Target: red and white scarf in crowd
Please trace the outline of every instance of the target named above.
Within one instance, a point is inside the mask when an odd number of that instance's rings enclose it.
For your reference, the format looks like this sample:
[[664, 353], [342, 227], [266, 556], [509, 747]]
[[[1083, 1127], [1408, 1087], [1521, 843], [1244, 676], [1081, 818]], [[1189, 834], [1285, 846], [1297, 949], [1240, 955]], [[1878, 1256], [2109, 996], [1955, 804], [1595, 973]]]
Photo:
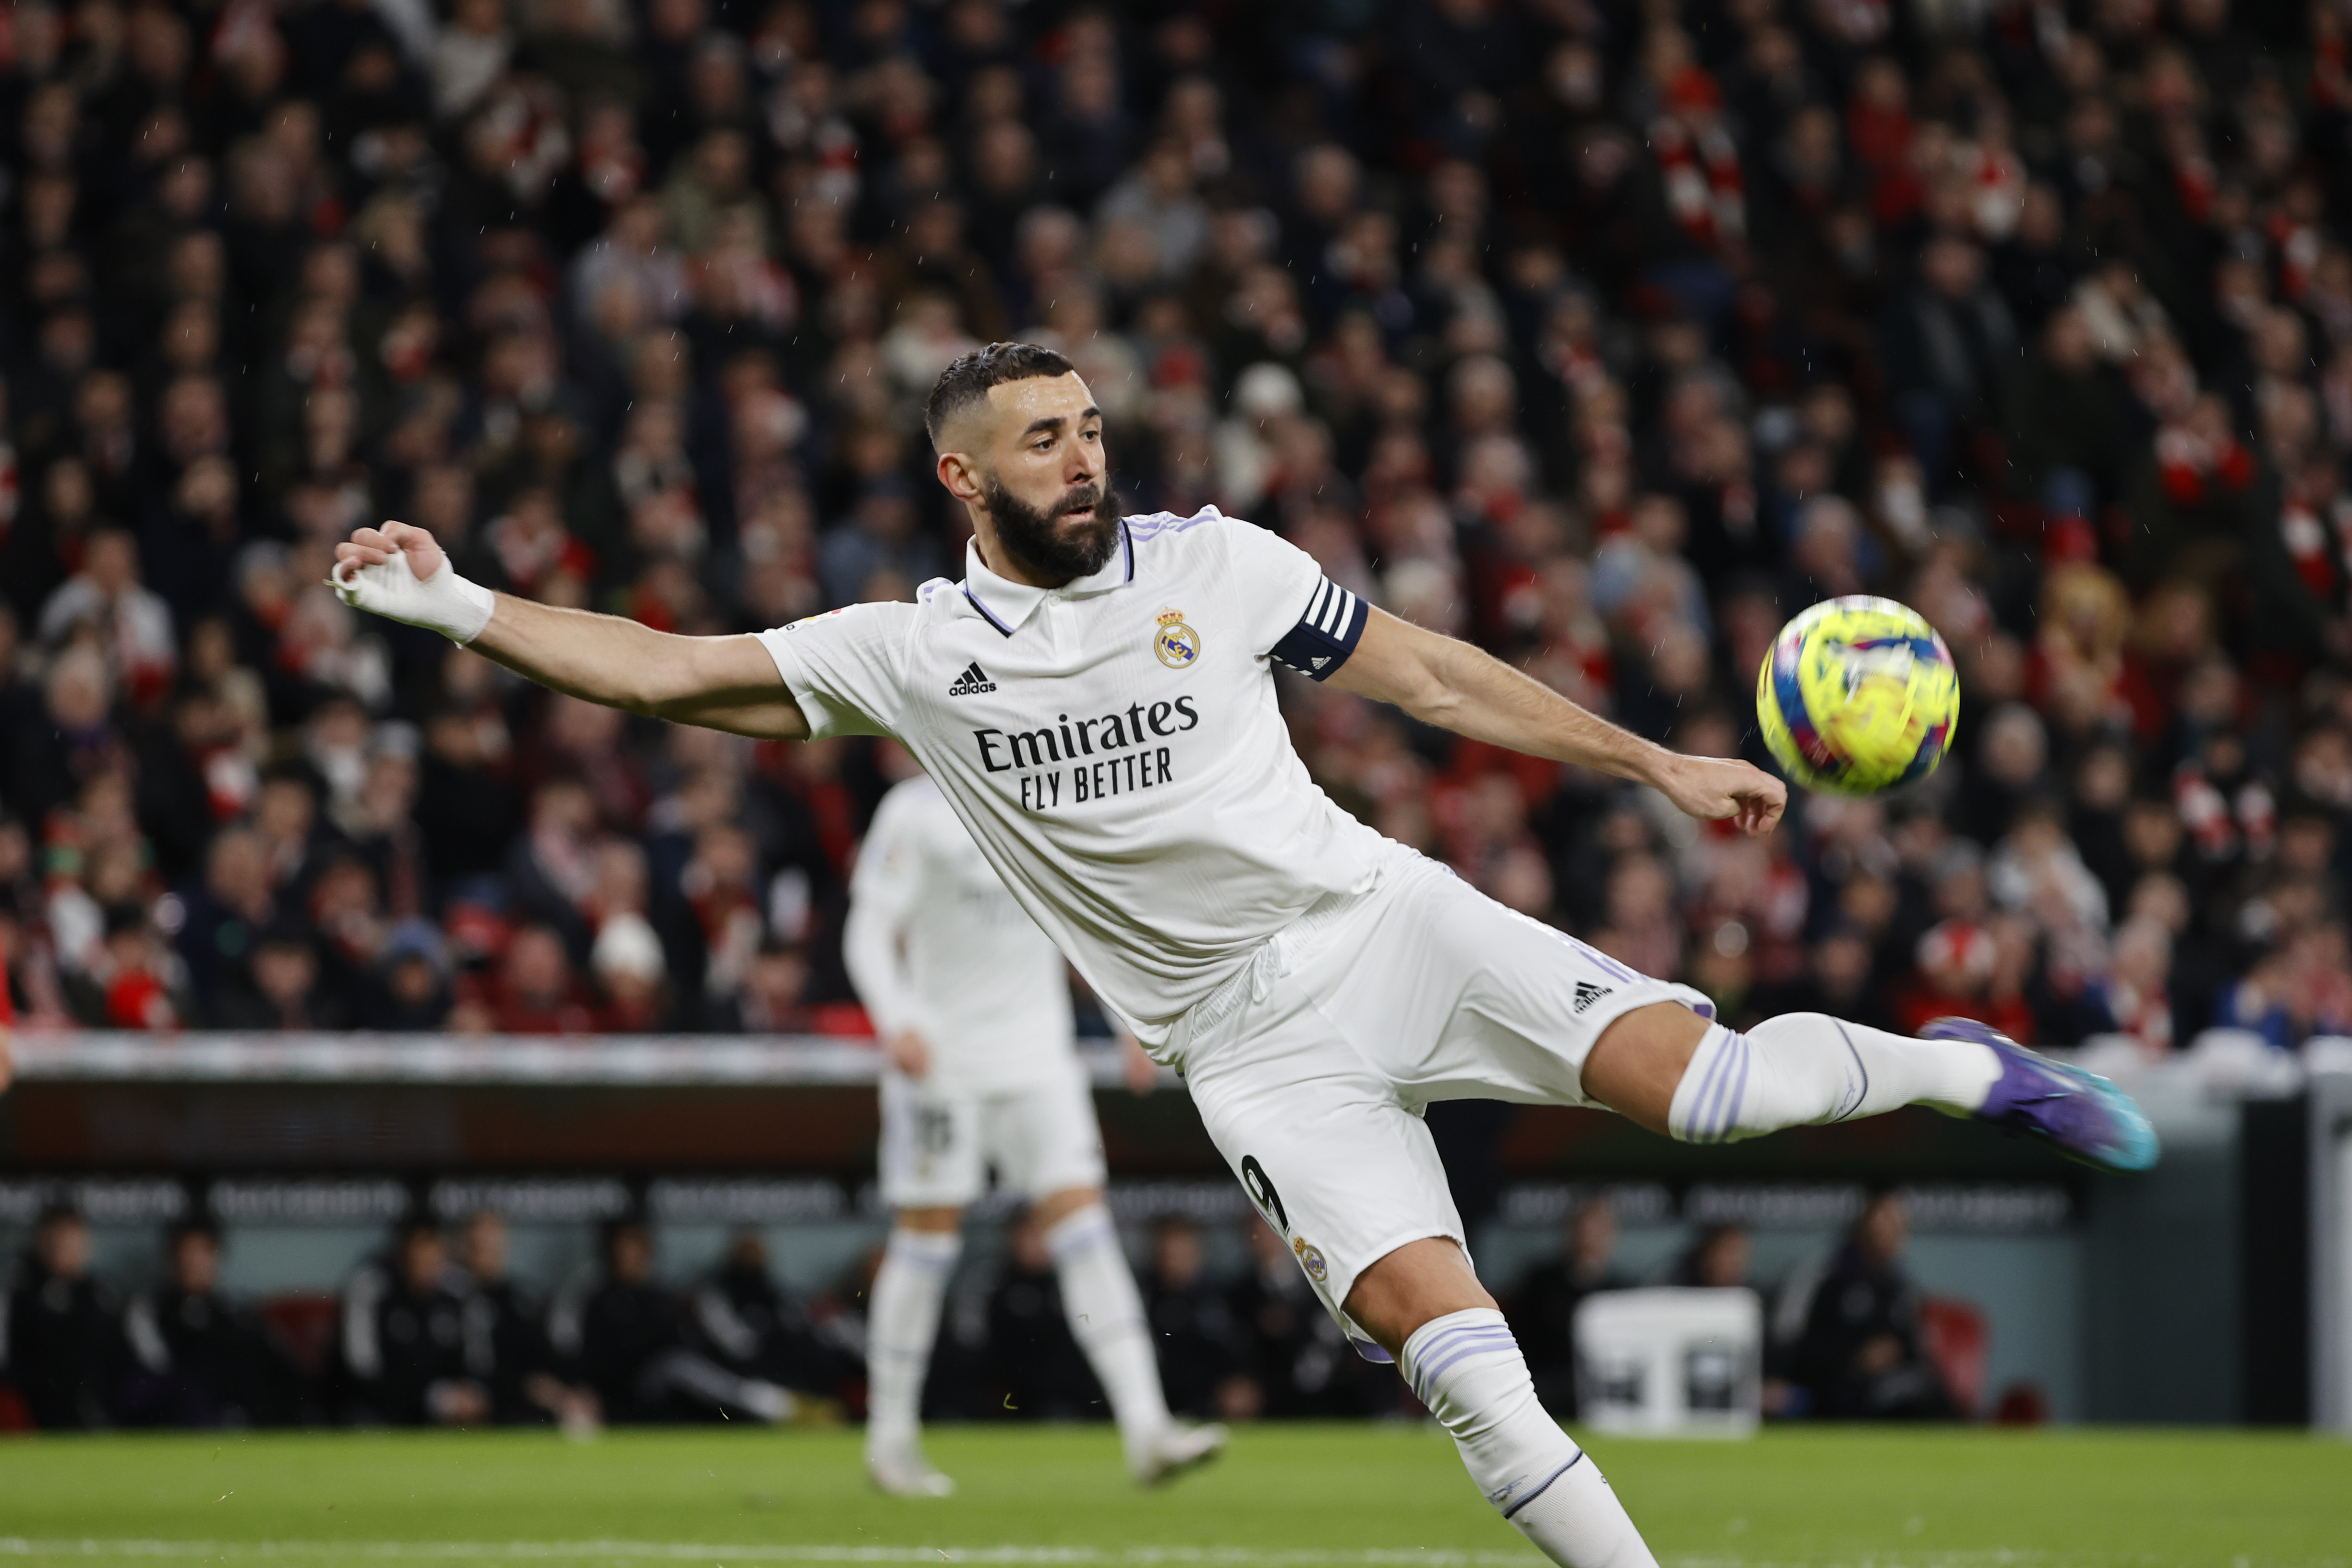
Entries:
[[2299, 577], [2316, 597], [2332, 605], [2342, 602], [2347, 583], [2352, 581], [2352, 499], [2341, 495], [2314, 499], [2298, 486], [2288, 489], [2278, 521], [2282, 542]]
[[1675, 222], [1696, 242], [1712, 249], [1745, 237], [1745, 193], [1737, 144], [1721, 121], [1721, 89], [1705, 71], [1692, 66], [1677, 73], [1665, 89], [1666, 110], [1652, 122], [1650, 148], [1659, 166], [1666, 204]]

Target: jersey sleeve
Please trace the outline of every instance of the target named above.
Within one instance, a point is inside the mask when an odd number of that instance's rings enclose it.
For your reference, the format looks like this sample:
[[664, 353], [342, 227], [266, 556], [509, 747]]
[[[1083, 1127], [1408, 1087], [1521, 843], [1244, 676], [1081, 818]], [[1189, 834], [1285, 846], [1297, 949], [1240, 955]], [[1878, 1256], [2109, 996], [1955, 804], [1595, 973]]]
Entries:
[[757, 634], [809, 722], [811, 739], [848, 734], [883, 735], [894, 733], [903, 700], [906, 633], [918, 606], [901, 603], [872, 603], [851, 605]]
[[850, 906], [843, 934], [844, 964], [878, 1034], [887, 1038], [914, 1025], [916, 1007], [900, 946], [901, 931], [922, 894], [924, 849], [915, 804], [903, 789], [887, 795], [876, 813], [852, 873]]
[[1244, 522], [1232, 523], [1234, 557], [1241, 595], [1250, 619], [1254, 649], [1319, 682], [1336, 672], [1354, 651], [1369, 619], [1370, 608], [1360, 597], [1328, 579], [1311, 556], [1266, 530]]

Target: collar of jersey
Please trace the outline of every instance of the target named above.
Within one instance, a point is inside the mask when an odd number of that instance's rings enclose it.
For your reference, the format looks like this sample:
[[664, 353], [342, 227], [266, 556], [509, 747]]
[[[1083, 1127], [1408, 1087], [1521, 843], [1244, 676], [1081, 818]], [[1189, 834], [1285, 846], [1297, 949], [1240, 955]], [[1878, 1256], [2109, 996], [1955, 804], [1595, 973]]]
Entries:
[[992, 572], [983, 563], [973, 542], [967, 542], [967, 578], [958, 586], [970, 603], [1001, 635], [1011, 638], [1042, 603], [1054, 596], [1078, 597], [1116, 590], [1134, 581], [1134, 545], [1125, 520], [1119, 521], [1120, 548], [1099, 572], [1049, 590], [1013, 582]]

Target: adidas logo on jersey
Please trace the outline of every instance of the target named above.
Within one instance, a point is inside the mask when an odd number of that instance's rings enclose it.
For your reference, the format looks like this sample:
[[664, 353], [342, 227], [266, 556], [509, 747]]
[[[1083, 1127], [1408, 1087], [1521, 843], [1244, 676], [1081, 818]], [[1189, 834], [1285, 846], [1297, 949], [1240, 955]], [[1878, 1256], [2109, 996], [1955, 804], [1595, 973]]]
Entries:
[[1589, 982], [1580, 981], [1575, 984], [1572, 1012], [1580, 1016], [1589, 1008], [1594, 1002], [1610, 994], [1612, 988], [1595, 984]]
[[955, 678], [947, 689], [947, 695], [953, 697], [966, 696], [994, 692], [997, 689], [996, 684], [987, 677], [977, 662], [973, 661]]

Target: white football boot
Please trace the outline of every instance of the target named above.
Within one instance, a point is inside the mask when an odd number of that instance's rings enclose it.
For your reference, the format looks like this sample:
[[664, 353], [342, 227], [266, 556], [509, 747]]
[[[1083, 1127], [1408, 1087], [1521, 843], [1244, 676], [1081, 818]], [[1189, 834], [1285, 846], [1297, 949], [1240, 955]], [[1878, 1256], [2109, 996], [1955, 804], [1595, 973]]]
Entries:
[[906, 1498], [946, 1498], [957, 1489], [954, 1480], [930, 1466], [916, 1442], [869, 1447], [866, 1454], [866, 1468], [870, 1480], [878, 1489], [892, 1496]]
[[1151, 1486], [1162, 1485], [1219, 1456], [1230, 1438], [1227, 1427], [1218, 1424], [1195, 1425], [1175, 1421], [1161, 1430], [1129, 1458], [1129, 1470], [1139, 1485]]

